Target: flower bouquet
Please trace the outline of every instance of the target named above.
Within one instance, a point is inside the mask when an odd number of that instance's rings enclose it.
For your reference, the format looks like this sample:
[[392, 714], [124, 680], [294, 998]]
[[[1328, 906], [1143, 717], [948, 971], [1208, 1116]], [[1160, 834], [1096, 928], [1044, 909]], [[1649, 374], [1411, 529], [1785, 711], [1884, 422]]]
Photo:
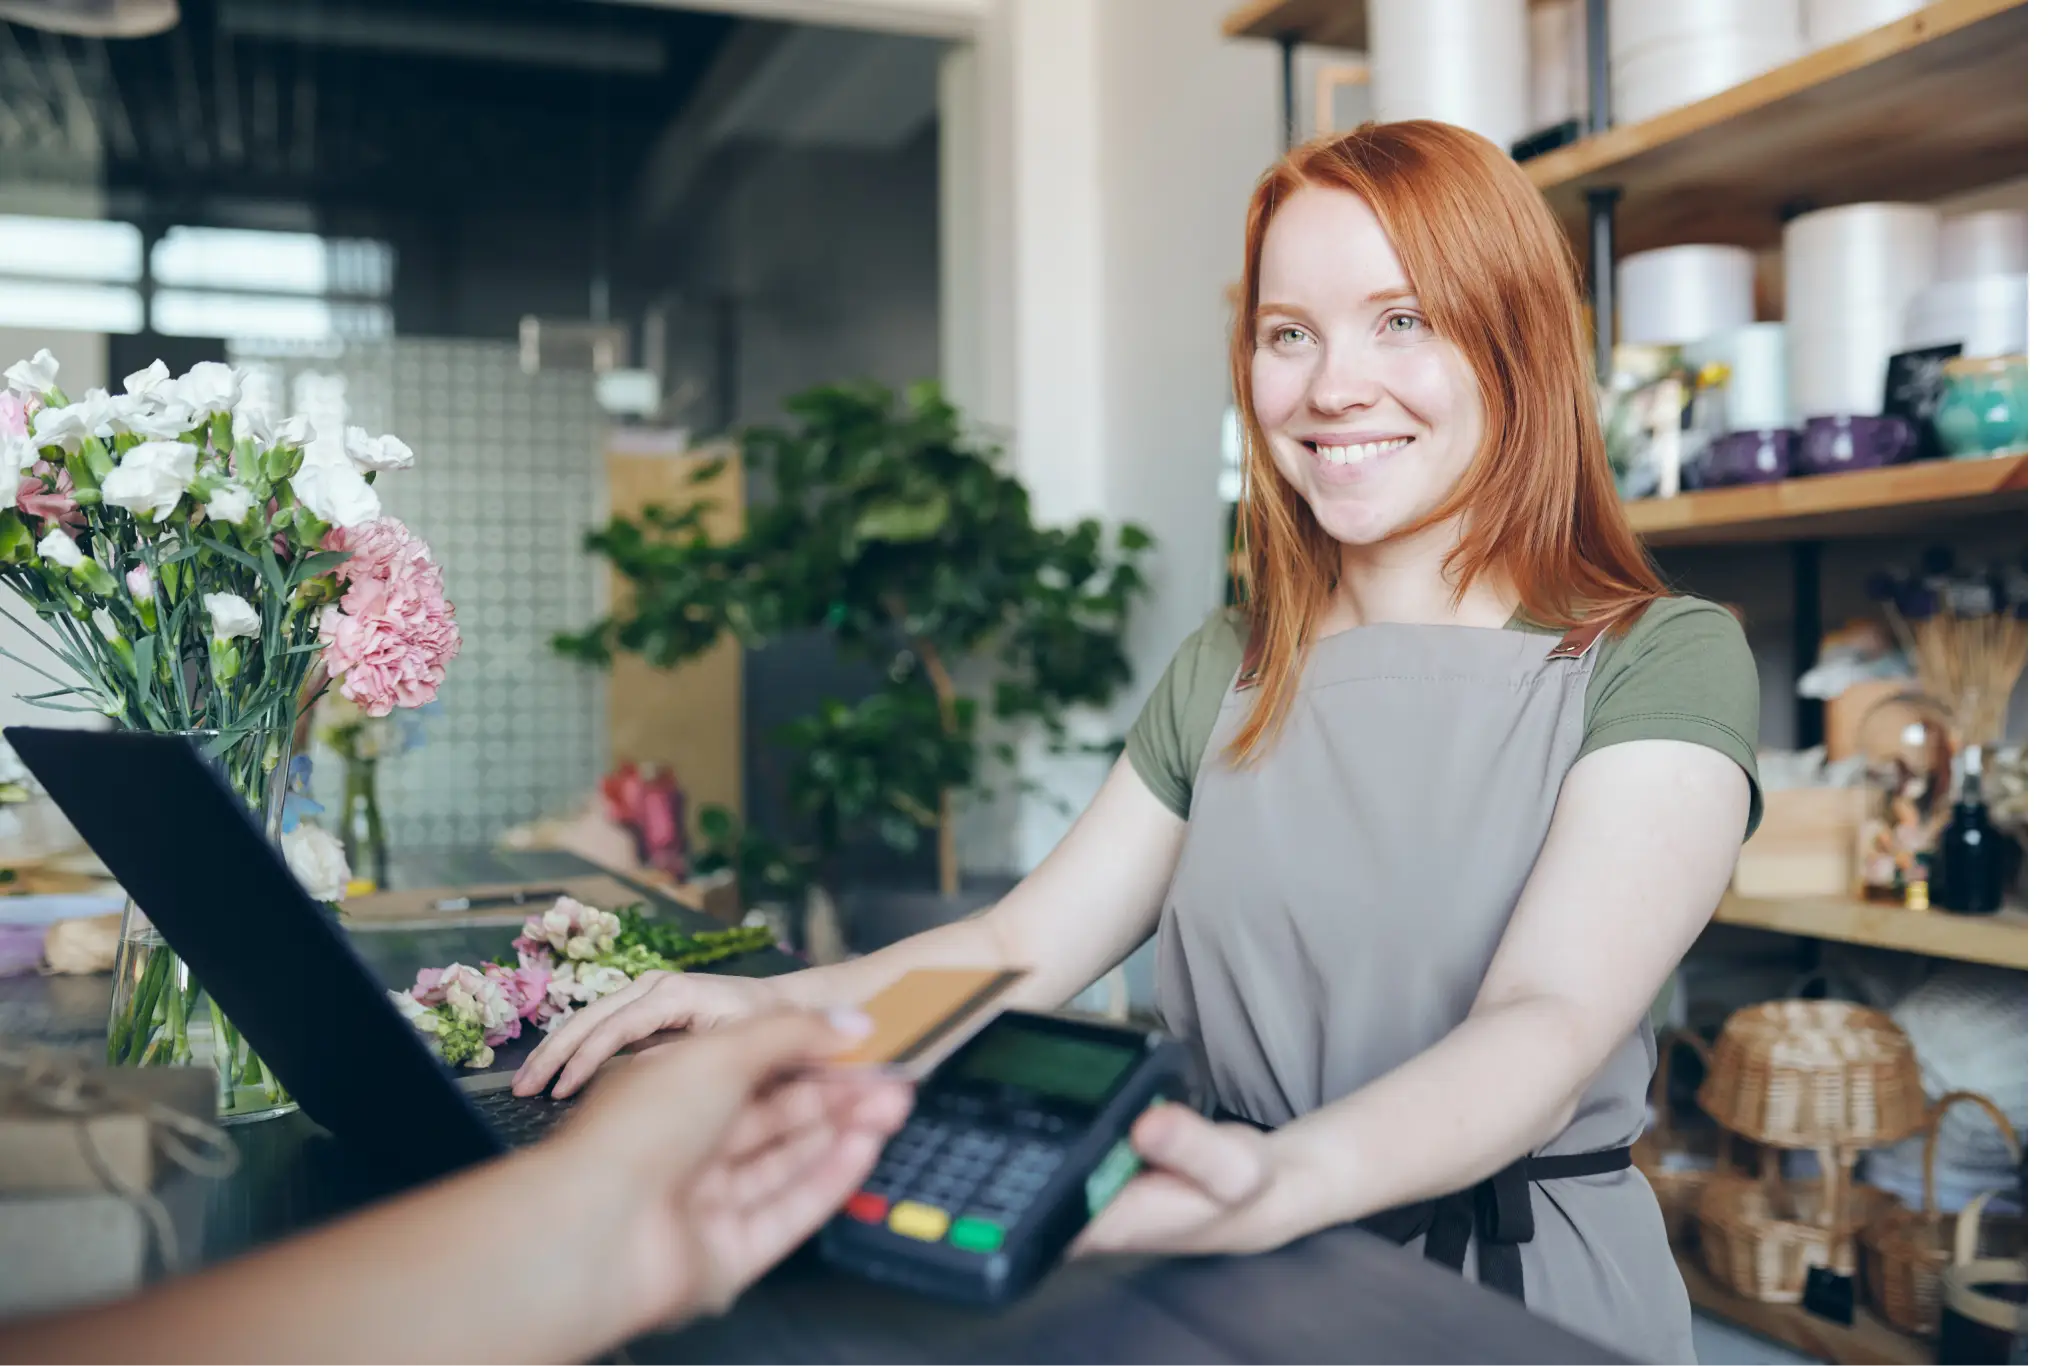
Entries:
[[[304, 820], [282, 834], [289, 756], [298, 714], [330, 685], [374, 716], [431, 701], [460, 645], [453, 613], [428, 548], [382, 512], [374, 480], [414, 463], [404, 442], [351, 427], [339, 440], [318, 441], [304, 417], [280, 417], [242, 372], [208, 361], [174, 381], [161, 361], [126, 378], [121, 396], [96, 388], [74, 402], [57, 387], [57, 364], [47, 351], [9, 368], [0, 402], [0, 459], [15, 486], [0, 514], [0, 580], [45, 626], [31, 634], [46, 656], [14, 659], [50, 685], [23, 699], [53, 709], [104, 716], [122, 728], [187, 736], [249, 805], [316, 898], [339, 900], [349, 877], [334, 839]], [[220, 1114], [232, 1122], [292, 1108], [273, 1076], [203, 992], [131, 903], [125, 919], [108, 1044], [109, 1061], [125, 1065], [213, 1063], [221, 1075]]]
[[772, 931], [762, 926], [691, 933], [650, 920], [630, 906], [617, 912], [599, 910], [563, 896], [543, 915], [528, 918], [513, 944], [514, 960], [422, 969], [410, 991], [389, 993], [397, 1006], [450, 1065], [483, 1068], [494, 1062], [494, 1049], [518, 1037], [527, 1023], [549, 1033], [579, 1007], [617, 991], [646, 971], [687, 969], [774, 946]]

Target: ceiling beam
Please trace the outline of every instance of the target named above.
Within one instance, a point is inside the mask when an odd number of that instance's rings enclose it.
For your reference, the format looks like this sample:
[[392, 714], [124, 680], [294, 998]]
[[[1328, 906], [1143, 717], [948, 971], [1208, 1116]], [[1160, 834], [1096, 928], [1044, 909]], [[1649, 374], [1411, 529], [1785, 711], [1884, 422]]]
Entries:
[[624, 3], [659, 8], [694, 10], [788, 23], [809, 24], [954, 40], [972, 40], [979, 35], [990, 8], [989, 0], [597, 0], [601, 3]]
[[724, 115], [791, 36], [790, 31], [771, 24], [741, 23], [731, 32], [688, 99], [657, 138], [634, 188], [630, 212], [632, 237], [643, 242], [658, 236], [719, 144]]
[[327, 45], [642, 76], [660, 75], [668, 63], [665, 43], [652, 33], [608, 33], [580, 25], [531, 23], [499, 19], [468, 21], [338, 5], [277, 6], [256, 0], [223, 0], [218, 15], [222, 30], [238, 35]]

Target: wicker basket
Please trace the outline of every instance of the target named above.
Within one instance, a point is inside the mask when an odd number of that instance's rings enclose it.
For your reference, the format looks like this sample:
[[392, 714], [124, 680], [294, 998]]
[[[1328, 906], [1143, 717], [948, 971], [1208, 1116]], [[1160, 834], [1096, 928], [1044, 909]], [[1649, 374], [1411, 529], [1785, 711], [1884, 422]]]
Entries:
[[1803, 1299], [1809, 1267], [1822, 1266], [1854, 1276], [1857, 1231], [1895, 1209], [1897, 1203], [1887, 1192], [1851, 1181], [1854, 1150], [1820, 1149], [1824, 1176], [1819, 1180], [1785, 1181], [1780, 1174], [1780, 1152], [1766, 1147], [1761, 1156], [1762, 1175], [1752, 1178], [1727, 1170], [1716, 1171], [1701, 1193], [1696, 1217], [1702, 1256], [1710, 1275], [1743, 1297], [1769, 1303], [1797, 1303]]
[[1730, 1017], [1717, 1042], [1699, 1104], [1725, 1128], [1761, 1144], [1788, 1149], [1867, 1148], [1888, 1145], [1915, 1133], [1924, 1124], [1926, 1109], [1917, 1062], [1909, 1039], [1888, 1017], [1875, 1010], [1838, 1000], [1779, 1000], [1745, 1008]]
[[[1940, 1325], [1943, 1271], [1953, 1260], [1950, 1249], [1957, 1242], [1958, 1218], [1939, 1214], [1936, 1190], [1937, 1145], [1942, 1118], [1951, 1107], [1964, 1101], [1980, 1105], [1990, 1114], [2018, 1159], [2020, 1142], [2008, 1119], [1989, 1099], [1975, 1093], [1959, 1091], [1946, 1095], [1931, 1109], [1923, 1155], [1924, 1199], [1921, 1213], [1899, 1210], [1862, 1231], [1867, 1298], [1880, 1315], [1894, 1326], [1908, 1333], [1931, 1337]], [[1980, 1252], [1994, 1259], [2024, 1258], [2026, 1254], [2026, 1220], [2011, 1216], [1983, 1216], [1979, 1221]]]
[[1659, 1057], [1651, 1088], [1651, 1104], [1656, 1126], [1646, 1131], [1631, 1148], [1632, 1163], [1645, 1175], [1659, 1203], [1669, 1241], [1676, 1248], [1689, 1239], [1698, 1198], [1712, 1172], [1709, 1167], [1687, 1168], [1666, 1165], [1666, 1157], [1685, 1148], [1674, 1141], [1671, 1125], [1670, 1074], [1674, 1049], [1681, 1045], [1691, 1049], [1704, 1063], [1711, 1059], [1711, 1049], [1705, 1040], [1691, 1030], [1680, 1028], [1667, 1033], [1660, 1044]]

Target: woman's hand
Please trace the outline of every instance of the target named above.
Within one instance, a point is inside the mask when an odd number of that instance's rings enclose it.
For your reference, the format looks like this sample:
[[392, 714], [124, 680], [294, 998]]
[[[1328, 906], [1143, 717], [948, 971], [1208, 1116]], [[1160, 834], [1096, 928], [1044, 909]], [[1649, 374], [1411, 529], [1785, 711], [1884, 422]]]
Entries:
[[1182, 1105], [1164, 1105], [1148, 1111], [1134, 1124], [1129, 1138], [1135, 1151], [1149, 1165], [1086, 1228], [1074, 1247], [1074, 1256], [1099, 1253], [1200, 1254], [1259, 1252], [1279, 1245], [1292, 1236], [1272, 1209], [1280, 1166], [1272, 1137], [1246, 1125], [1213, 1123]]
[[[609, 1169], [606, 1179], [586, 1183], [620, 1201], [619, 1220], [601, 1255], [603, 1275], [623, 1283], [633, 1332], [724, 1309], [741, 1290], [785, 1257], [852, 1195], [912, 1106], [910, 1087], [866, 1075], [829, 1076], [806, 1068], [845, 1048], [866, 1024], [856, 1012], [786, 1013], [762, 1016], [643, 1053], [604, 1080], [549, 1143], [563, 1169], [574, 1174]], [[565, 1188], [555, 1198], [578, 1198]]]
[[514, 1094], [529, 1096], [539, 1093], [558, 1070], [561, 1074], [552, 1094], [560, 1099], [578, 1091], [607, 1060], [625, 1047], [662, 1031], [680, 1029], [705, 1030], [765, 1012], [783, 1004], [766, 980], [722, 975], [648, 971], [619, 991], [579, 1009], [536, 1048], [514, 1076]]

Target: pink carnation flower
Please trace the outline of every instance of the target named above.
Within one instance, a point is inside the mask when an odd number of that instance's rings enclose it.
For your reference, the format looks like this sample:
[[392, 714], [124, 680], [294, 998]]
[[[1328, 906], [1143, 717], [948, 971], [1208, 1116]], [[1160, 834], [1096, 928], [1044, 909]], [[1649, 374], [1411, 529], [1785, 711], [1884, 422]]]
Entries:
[[0, 390], [0, 436], [27, 436], [29, 432], [29, 409], [27, 400], [11, 391]]
[[426, 546], [394, 519], [384, 518], [354, 529], [331, 531], [324, 543], [328, 549], [346, 550], [351, 556], [340, 568], [346, 584], [340, 604], [323, 612], [320, 630], [328, 676], [342, 680], [341, 694], [373, 717], [387, 716], [396, 707], [415, 708], [432, 701], [461, 645], [453, 608], [444, 595], [441, 574]]
[[72, 478], [69, 472], [44, 461], [37, 461], [30, 471], [20, 477], [14, 504], [23, 512], [46, 521], [82, 528], [85, 519], [75, 500]]

